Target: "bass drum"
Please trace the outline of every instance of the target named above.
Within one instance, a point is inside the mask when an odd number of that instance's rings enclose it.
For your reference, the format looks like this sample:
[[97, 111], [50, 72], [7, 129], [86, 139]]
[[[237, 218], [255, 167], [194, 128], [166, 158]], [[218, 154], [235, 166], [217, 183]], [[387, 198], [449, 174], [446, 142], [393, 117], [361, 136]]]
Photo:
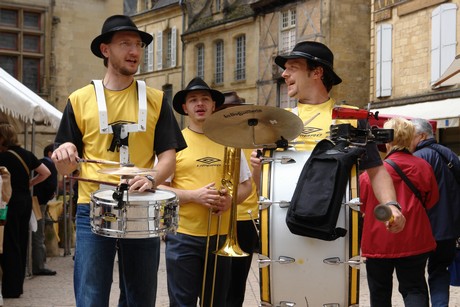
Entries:
[[[262, 167], [261, 181], [260, 224], [260, 253], [259, 257], [260, 277], [260, 285], [262, 306], [299, 306], [332, 307], [358, 306], [359, 296], [359, 206], [350, 201], [353, 196], [357, 197], [357, 184], [356, 176], [351, 176], [353, 184], [348, 184], [347, 191], [338, 219], [337, 226], [347, 229], [347, 235], [332, 241], [326, 241], [292, 234], [288, 228], [285, 219], [289, 204], [297, 184], [298, 179], [304, 165], [312, 152], [288, 150], [280, 151], [265, 152], [265, 162], [270, 161]], [[352, 172], [356, 174], [354, 167]]]

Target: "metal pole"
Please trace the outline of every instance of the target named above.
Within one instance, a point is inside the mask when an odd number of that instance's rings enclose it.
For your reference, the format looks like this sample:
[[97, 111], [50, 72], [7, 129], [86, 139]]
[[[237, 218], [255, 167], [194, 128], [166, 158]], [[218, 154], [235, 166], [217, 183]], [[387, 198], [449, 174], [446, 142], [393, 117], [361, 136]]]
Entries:
[[71, 198], [71, 194], [69, 194], [69, 198], [67, 201], [67, 191], [66, 186], [67, 180], [64, 176], [63, 181], [64, 197], [63, 202], [63, 206], [64, 226], [64, 256], [67, 256], [71, 254], [69, 246], [68, 237], [69, 239], [68, 230], [68, 212], [67, 208]]
[[71, 177], [69, 180], [69, 199], [67, 215], [67, 223], [68, 227], [66, 229], [67, 233], [66, 250], [69, 256], [71, 253], [72, 241], [73, 235], [72, 237], [73, 231], [73, 209], [74, 203], [73, 205], [74, 190], [73, 192], [74, 181]]
[[[26, 277], [31, 277], [32, 275], [32, 232], [29, 226], [28, 241], [27, 253], [26, 270]], [[28, 123], [24, 122], [24, 149], [27, 149], [27, 139], [28, 131], [27, 124]], [[31, 189], [31, 194], [33, 193]]]

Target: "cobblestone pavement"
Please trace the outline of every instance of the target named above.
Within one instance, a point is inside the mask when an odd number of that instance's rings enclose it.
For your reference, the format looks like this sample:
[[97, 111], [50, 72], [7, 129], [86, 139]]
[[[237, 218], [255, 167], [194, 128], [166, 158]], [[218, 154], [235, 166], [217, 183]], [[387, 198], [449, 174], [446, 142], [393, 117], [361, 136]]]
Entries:
[[[18, 299], [4, 299], [4, 307], [64, 307], [75, 306], [73, 292], [73, 283], [72, 279], [73, 265], [72, 256], [56, 256], [47, 259], [47, 266], [52, 269], [57, 271], [57, 276], [37, 276], [26, 278], [24, 286], [24, 294]], [[248, 278], [247, 285], [246, 296], [244, 304], [245, 307], [258, 307], [260, 302], [259, 289], [259, 278], [257, 262], [257, 255], [253, 256], [253, 264]], [[162, 244], [162, 256], [159, 274], [159, 282], [157, 298], [157, 307], [163, 307], [169, 306], [166, 283], [166, 273], [164, 263], [164, 244]], [[365, 269], [362, 268], [360, 274], [360, 306], [369, 307], [369, 300]], [[110, 307], [115, 307], [119, 293], [118, 286], [118, 273], [115, 267], [114, 281], [112, 288]], [[460, 307], [460, 287], [451, 287], [451, 307]], [[402, 299], [397, 289], [397, 283], [396, 281], [393, 293], [393, 307], [403, 307]], [[322, 307], [320, 306], [309, 306], [312, 307]]]

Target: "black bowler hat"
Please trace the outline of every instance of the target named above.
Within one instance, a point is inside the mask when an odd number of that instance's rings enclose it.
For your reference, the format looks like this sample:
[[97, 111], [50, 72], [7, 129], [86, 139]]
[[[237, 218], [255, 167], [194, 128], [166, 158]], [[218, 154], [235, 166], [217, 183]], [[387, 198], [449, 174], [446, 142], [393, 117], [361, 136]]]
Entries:
[[187, 115], [183, 110], [182, 106], [185, 102], [186, 95], [191, 91], [204, 90], [209, 91], [213, 100], [215, 101], [215, 106], [217, 110], [225, 101], [225, 96], [219, 91], [211, 89], [200, 77], [196, 77], [191, 80], [185, 89], [180, 91], [176, 93], [173, 99], [173, 107], [176, 112], [183, 115]]
[[100, 50], [100, 43], [106, 43], [107, 38], [114, 33], [120, 31], [132, 31], [137, 32], [140, 36], [142, 41], [147, 45], [151, 43], [153, 39], [152, 35], [145, 32], [139, 30], [132, 20], [128, 16], [122, 15], [114, 15], [107, 18], [102, 27], [101, 34], [94, 39], [91, 44], [91, 50], [97, 57], [104, 58]]
[[333, 85], [341, 84], [342, 80], [333, 70], [333, 65], [334, 57], [332, 51], [328, 47], [321, 43], [312, 41], [304, 41], [296, 44], [292, 51], [290, 53], [282, 55], [278, 55], [274, 60], [277, 65], [285, 69], [285, 64], [288, 59], [301, 58], [305, 58], [309, 60], [317, 62], [321, 64], [325, 67], [331, 72], [333, 79]]

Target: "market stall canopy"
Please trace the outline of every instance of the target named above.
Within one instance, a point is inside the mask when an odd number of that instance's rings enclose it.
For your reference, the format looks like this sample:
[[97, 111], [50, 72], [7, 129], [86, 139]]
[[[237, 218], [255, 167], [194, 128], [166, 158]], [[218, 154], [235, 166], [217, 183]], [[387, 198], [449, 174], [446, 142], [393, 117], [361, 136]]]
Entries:
[[455, 57], [455, 58], [451, 64], [443, 74], [432, 86], [433, 89], [440, 87], [453, 85], [460, 84], [460, 54]]
[[26, 123], [32, 123], [50, 125], [54, 128], [58, 128], [63, 113], [61, 112], [24, 85], [0, 67], [0, 110], [9, 115], [15, 118], [19, 118]]
[[452, 98], [449, 99], [419, 103], [383, 108], [371, 108], [371, 111], [375, 113], [377, 111], [381, 114], [418, 118], [423, 118], [429, 120], [436, 120], [438, 128], [459, 127], [460, 107], [460, 98]]

